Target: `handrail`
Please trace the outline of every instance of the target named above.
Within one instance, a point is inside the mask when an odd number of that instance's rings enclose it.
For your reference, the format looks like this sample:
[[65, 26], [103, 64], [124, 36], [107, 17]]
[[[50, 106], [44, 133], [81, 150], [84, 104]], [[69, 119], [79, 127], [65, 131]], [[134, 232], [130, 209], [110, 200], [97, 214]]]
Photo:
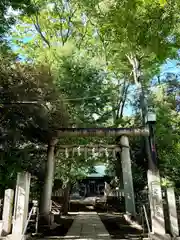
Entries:
[[33, 206], [30, 211], [29, 214], [29, 215], [24, 227], [21, 240], [23, 240], [25, 234], [30, 220], [33, 213], [36, 212], [36, 218], [35, 222], [36, 220], [35, 227], [35, 231], [37, 235], [38, 229], [39, 214], [38, 203], [38, 202], [34, 200], [33, 202]]
[[140, 210], [141, 222], [143, 230], [143, 236], [145, 233], [145, 229], [144, 222], [144, 218], [143, 209], [141, 205]]
[[149, 222], [146, 209], [145, 205], [142, 205], [142, 207], [144, 214], [146, 222], [146, 223], [148, 230], [148, 235], [151, 240], [151, 231]]
[[30, 220], [32, 214], [34, 209], [34, 206], [33, 206], [30, 212], [27, 220], [24, 228], [23, 231], [21, 240], [23, 240], [25, 234]]
[[35, 234], [38, 234], [38, 230], [39, 216], [39, 208], [37, 206], [36, 213], [36, 221], [35, 230]]

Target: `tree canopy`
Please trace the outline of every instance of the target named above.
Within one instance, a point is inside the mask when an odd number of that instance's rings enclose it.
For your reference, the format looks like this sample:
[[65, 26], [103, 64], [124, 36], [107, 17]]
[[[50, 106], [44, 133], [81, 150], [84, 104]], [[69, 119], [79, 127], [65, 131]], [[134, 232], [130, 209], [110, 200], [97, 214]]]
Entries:
[[[0, 167], [1, 175], [0, 184], [4, 187], [12, 183], [17, 171], [25, 169], [42, 179], [46, 157], [45, 150], [52, 140], [56, 140], [55, 156], [58, 160], [56, 176], [66, 183], [68, 178], [74, 181], [84, 176], [85, 170], [91, 170], [92, 165], [100, 161], [107, 162], [104, 157], [89, 161], [78, 156], [65, 161], [62, 155], [58, 155], [58, 145], [63, 144], [111, 143], [115, 143], [117, 139], [87, 139], [57, 138], [58, 128], [63, 127], [122, 127], [143, 126], [141, 111], [145, 107], [153, 107], [157, 113], [156, 138], [159, 167], [163, 177], [171, 176], [169, 180], [179, 184], [180, 125], [179, 108], [180, 88], [178, 63], [179, 59], [179, 44], [180, 40], [179, 29], [179, 1], [147, 0], [76, 1], [39, 0], [34, 2], [19, 0], [21, 1], [1, 1], [0, 34], [3, 46], [9, 46], [9, 50], [1, 53], [0, 80], [0, 88], [1, 96], [0, 101], [1, 163]], [[145, 143], [141, 138], [131, 139], [131, 155], [133, 167], [135, 185], [139, 191], [146, 183], [146, 178], [147, 163], [145, 153]], [[168, 71], [162, 76], [161, 65], [172, 59], [176, 60], [175, 73]], [[108, 162], [110, 173], [117, 174], [118, 164], [111, 157]], [[15, 9], [16, 16], [7, 17], [8, 11]], [[137, 185], [142, 178], [142, 185]], [[144, 100], [142, 105], [142, 91]]]

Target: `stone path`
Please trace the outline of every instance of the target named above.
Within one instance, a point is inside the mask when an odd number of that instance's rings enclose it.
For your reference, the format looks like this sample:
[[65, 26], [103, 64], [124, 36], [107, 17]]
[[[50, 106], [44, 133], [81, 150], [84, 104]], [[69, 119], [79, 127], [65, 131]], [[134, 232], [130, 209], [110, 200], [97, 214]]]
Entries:
[[75, 218], [72, 225], [67, 234], [64, 238], [67, 239], [76, 239], [93, 240], [97, 239], [99, 240], [104, 239], [106, 240], [111, 239], [109, 234], [105, 227], [100, 218], [96, 212], [79, 212], [77, 216]]
[[100, 218], [96, 212], [78, 212], [74, 220], [72, 225], [67, 233], [67, 235], [63, 237], [61, 236], [57, 237], [47, 237], [43, 239], [38, 239], [41, 240], [60, 240], [64, 239], [71, 240], [96, 240], [96, 239], [101, 240], [107, 240], [111, 239], [109, 234], [105, 227]]

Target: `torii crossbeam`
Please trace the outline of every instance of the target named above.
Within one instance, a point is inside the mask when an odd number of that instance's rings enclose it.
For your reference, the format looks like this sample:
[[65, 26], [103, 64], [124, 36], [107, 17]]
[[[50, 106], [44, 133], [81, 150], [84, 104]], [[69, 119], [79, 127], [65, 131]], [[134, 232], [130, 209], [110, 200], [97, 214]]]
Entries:
[[149, 129], [147, 128], [60, 128], [57, 133], [58, 137], [68, 136], [75, 137], [104, 137], [109, 136], [113, 137], [125, 135], [126, 136], [149, 136]]
[[[141, 127], [142, 128], [60, 128], [55, 132], [52, 140], [52, 144], [49, 146], [47, 157], [46, 170], [47, 168], [44, 186], [42, 194], [42, 199], [43, 199], [41, 207], [41, 215], [48, 216], [50, 210], [50, 206], [52, 189], [54, 174], [55, 163], [54, 159], [54, 155], [55, 147], [58, 142], [58, 138], [69, 137], [114, 137], [114, 138], [118, 137], [122, 138], [118, 147], [116, 145], [114, 150], [121, 150], [121, 158], [124, 159], [125, 167], [122, 169], [125, 169], [124, 175], [128, 173], [127, 179], [124, 181], [128, 182], [127, 186], [132, 185], [132, 181], [131, 164], [129, 150], [129, 144], [128, 137], [133, 136], [131, 137], [142, 136], [149, 136], [149, 129]], [[133, 192], [129, 200], [134, 199]], [[134, 187], [131, 186], [132, 189], [129, 191], [132, 192]], [[128, 162], [128, 169], [126, 166]], [[135, 206], [134, 203], [130, 205]], [[128, 198], [129, 195], [126, 194]], [[131, 210], [128, 212], [132, 212]], [[86, 148], [85, 151], [86, 153]]]

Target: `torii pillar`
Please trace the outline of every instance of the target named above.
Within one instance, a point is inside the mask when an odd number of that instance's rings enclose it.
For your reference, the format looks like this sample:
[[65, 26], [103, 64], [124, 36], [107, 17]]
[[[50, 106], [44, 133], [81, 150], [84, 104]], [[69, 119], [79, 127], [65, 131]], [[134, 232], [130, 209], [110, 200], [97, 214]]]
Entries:
[[53, 185], [54, 177], [55, 163], [54, 154], [55, 146], [57, 142], [57, 139], [52, 139], [48, 145], [47, 158], [46, 167], [46, 171], [43, 189], [42, 190], [41, 197], [40, 214], [42, 222], [45, 222], [43, 221], [50, 223], [51, 209], [51, 198]]
[[129, 141], [127, 136], [121, 136], [120, 141], [121, 149], [121, 157], [122, 171], [124, 187], [125, 203], [126, 212], [127, 214], [132, 216], [136, 216], [135, 203], [134, 194], [133, 181], [132, 176], [131, 161], [129, 147]]

